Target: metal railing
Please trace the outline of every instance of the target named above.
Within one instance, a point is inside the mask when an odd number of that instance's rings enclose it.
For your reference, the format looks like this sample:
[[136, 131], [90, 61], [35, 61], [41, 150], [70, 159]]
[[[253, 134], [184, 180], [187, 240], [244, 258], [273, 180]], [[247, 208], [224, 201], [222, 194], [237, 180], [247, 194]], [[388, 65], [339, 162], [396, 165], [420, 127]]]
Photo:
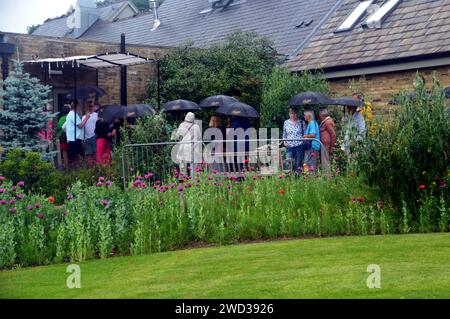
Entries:
[[[313, 138], [302, 138], [300, 139], [258, 139], [236, 140], [207, 140], [184, 142], [167, 142], [136, 144], [128, 144], [123, 147], [121, 155], [122, 177], [124, 187], [137, 176], [152, 172], [152, 181], [161, 180], [173, 175], [175, 169], [179, 171], [179, 164], [174, 162], [171, 157], [172, 149], [178, 145], [191, 145], [191, 161], [186, 162], [190, 168], [188, 172], [194, 178], [199, 171], [211, 173], [217, 173], [228, 176], [235, 174], [241, 174], [243, 170], [256, 172], [267, 175], [274, 175], [286, 170], [295, 170], [292, 162], [285, 159], [283, 155], [284, 142], [299, 142], [314, 141], [320, 144], [321, 148], [320, 155], [321, 170], [326, 173], [330, 173], [330, 165], [326, 149], [320, 140]], [[232, 151], [213, 152], [215, 158], [223, 159], [223, 162], [213, 162], [205, 161], [204, 155], [204, 149], [221, 149], [213, 146], [218, 145], [234, 146]], [[234, 151], [238, 143], [246, 145], [258, 146], [249, 150]], [[201, 144], [201, 158], [193, 151]]]

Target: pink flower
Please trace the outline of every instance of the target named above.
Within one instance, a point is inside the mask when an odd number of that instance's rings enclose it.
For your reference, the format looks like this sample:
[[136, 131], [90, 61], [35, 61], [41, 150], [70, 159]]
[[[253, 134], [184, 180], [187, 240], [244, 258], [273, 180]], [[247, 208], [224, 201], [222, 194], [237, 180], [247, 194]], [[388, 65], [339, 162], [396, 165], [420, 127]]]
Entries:
[[17, 195], [16, 193], [16, 197], [20, 200], [23, 199], [24, 195], [19, 193]]
[[109, 201], [105, 199], [104, 199], [100, 201], [101, 205], [106, 206], [110, 205], [109, 204]]
[[106, 184], [107, 187], [109, 187], [113, 184], [112, 183], [111, 181], [107, 181]]
[[68, 201], [73, 200], [74, 196], [73, 195], [69, 193], [67, 196], [67, 199], [70, 200]]
[[5, 179], [5, 177], [4, 176], [0, 176], [0, 181], [6, 180]]
[[150, 172], [144, 175], [145, 179], [149, 179], [154, 176], [154, 174]]
[[439, 182], [439, 187], [441, 188], [445, 188], [446, 185], [444, 181], [443, 180]]
[[97, 184], [98, 188], [99, 187], [103, 186], [103, 183], [99, 181]]
[[24, 181], [20, 181], [16, 184], [20, 187], [24, 187], [25, 186], [25, 182]]
[[3, 198], [0, 202], [1, 205], [6, 205], [7, 203], [8, 202], [4, 199]]
[[6, 191], [6, 189], [2, 188], [0, 188], [0, 194], [3, 193], [7, 192]]
[[11, 190], [12, 188], [12, 192], [13, 190], [14, 192], [18, 189], [17, 188], [16, 186], [12, 186]]
[[11, 199], [9, 203], [12, 205], [14, 205], [16, 201], [14, 200], [16, 199]]
[[355, 197], [351, 197], [351, 201], [352, 203], [356, 202], [356, 201]]
[[15, 208], [11, 208], [10, 211], [12, 214], [16, 214], [17, 213], [17, 209]]
[[227, 186], [228, 189], [231, 189], [232, 187], [229, 183]]
[[160, 185], [161, 183], [160, 179], [159, 181], [158, 179], [155, 183], [156, 185]]
[[42, 219], [46, 216], [42, 213], [40, 213], [36, 215], [37, 218]]
[[159, 192], [161, 193], [165, 193], [167, 191], [167, 187], [166, 186], [162, 186], [159, 188]]
[[183, 192], [184, 189], [183, 186], [180, 185], [178, 188], [179, 193], [180, 192]]
[[27, 205], [27, 209], [31, 211], [32, 209], [33, 211], [34, 206], [30, 205]]
[[102, 176], [101, 175], [98, 179], [99, 182], [103, 182], [105, 179], [106, 178]]
[[40, 203], [36, 203], [35, 206], [36, 209], [40, 209], [42, 207]]

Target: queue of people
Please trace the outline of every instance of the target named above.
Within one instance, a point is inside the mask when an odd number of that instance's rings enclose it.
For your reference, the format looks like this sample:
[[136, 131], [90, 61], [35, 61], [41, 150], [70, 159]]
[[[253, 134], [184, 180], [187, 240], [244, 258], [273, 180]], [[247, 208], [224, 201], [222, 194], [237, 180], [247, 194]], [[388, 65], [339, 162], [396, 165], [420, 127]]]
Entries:
[[[282, 136], [286, 150], [286, 161], [293, 170], [301, 170], [306, 166], [308, 170], [315, 171], [318, 166], [318, 159], [322, 157], [322, 166], [329, 166], [335, 150], [337, 140], [336, 127], [335, 123], [329, 113], [328, 109], [324, 108], [319, 111], [320, 126], [315, 119], [315, 112], [311, 110], [306, 110], [303, 114], [304, 120], [299, 117], [298, 110], [294, 109], [290, 109], [289, 114], [289, 119], [284, 122]], [[366, 133], [366, 127], [364, 118], [357, 106], [348, 106], [349, 116], [346, 120], [343, 149], [346, 155], [350, 158], [352, 155], [352, 145], [363, 140]]]
[[82, 105], [76, 100], [63, 106], [60, 117], [57, 124], [56, 133], [58, 137], [62, 161], [65, 168], [72, 166], [76, 166], [83, 157], [89, 167], [95, 164], [111, 165], [111, 154], [113, 139], [117, 144], [117, 139], [120, 138], [119, 128], [122, 123], [117, 123], [111, 124], [99, 118], [97, 112], [100, 107], [92, 101], [87, 102], [85, 115], [82, 114]]

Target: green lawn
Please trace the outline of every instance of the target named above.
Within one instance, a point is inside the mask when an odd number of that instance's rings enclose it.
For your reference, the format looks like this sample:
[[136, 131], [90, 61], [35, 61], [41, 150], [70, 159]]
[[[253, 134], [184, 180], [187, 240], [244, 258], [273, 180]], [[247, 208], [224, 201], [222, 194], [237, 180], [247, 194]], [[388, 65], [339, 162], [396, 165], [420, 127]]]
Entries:
[[[79, 263], [81, 270], [81, 289], [67, 289], [66, 284], [66, 265], [55, 265], [0, 272], [0, 298], [450, 298], [450, 234], [346, 237], [284, 241], [187, 250], [134, 257], [123, 257]], [[368, 264], [378, 264], [381, 268], [381, 289], [367, 289], [366, 280], [369, 275], [366, 271]]]

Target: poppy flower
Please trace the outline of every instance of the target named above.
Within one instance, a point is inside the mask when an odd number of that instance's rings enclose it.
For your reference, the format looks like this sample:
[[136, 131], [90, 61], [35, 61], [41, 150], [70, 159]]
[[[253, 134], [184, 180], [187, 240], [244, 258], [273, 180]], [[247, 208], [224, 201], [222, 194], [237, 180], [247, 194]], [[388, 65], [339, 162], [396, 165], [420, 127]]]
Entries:
[[55, 198], [52, 196], [51, 196], [48, 198], [49, 202], [53, 204], [55, 202]]
[[68, 194], [67, 196], [67, 200], [70, 200], [68, 201], [73, 200], [74, 196], [72, 194]]
[[0, 176], [0, 181], [6, 180], [5, 179], [5, 177], [4, 176]]
[[46, 216], [42, 213], [40, 213], [36, 215], [37, 218], [42, 219]]
[[361, 197], [358, 197], [358, 201], [359, 203], [363, 203], [364, 201], [365, 200]]
[[101, 176], [100, 176], [98, 180], [99, 182], [103, 182], [105, 179], [105, 177]]
[[10, 211], [12, 214], [16, 214], [17, 213], [17, 209], [15, 208], [11, 208]]
[[280, 190], [277, 192], [281, 195], [285, 195], [286, 191], [284, 190]]
[[418, 188], [421, 189], [421, 190], [426, 188], [426, 186], [422, 184], [421, 186], [420, 184]]
[[12, 185], [11, 190], [15, 192], [17, 189], [17, 187], [16, 186], [13, 186]]
[[4, 199], [3, 198], [0, 202], [1, 205], [6, 205], [7, 203], [8, 202]]
[[245, 164], [248, 164], [249, 162], [248, 158], [247, 160], [246, 158], [244, 161]]
[[19, 181], [17, 184], [17, 186], [22, 187], [26, 186], [25, 185], [25, 182], [23, 181]]
[[101, 205], [106, 206], [110, 205], [109, 204], [109, 201], [105, 199], [104, 199], [100, 201]]
[[184, 191], [184, 188], [180, 185], [178, 188], [178, 192], [180, 192], [180, 193]]
[[27, 209], [31, 211], [31, 209], [32, 211], [34, 207], [32, 205], [28, 205], [27, 208]]
[[356, 201], [355, 197], [351, 197], [351, 201], [352, 203], [356, 202]]
[[6, 191], [6, 189], [2, 188], [0, 188], [0, 194], [3, 193], [7, 192]]
[[16, 194], [16, 196], [19, 200], [23, 199], [24, 195], [19, 193], [20, 194]]
[[149, 179], [154, 176], [154, 174], [150, 172], [144, 175], [145, 179]]
[[110, 187], [112, 184], [112, 182], [110, 181], [108, 181], [104, 184], [108, 187]]
[[441, 188], [445, 188], [446, 185], [444, 181], [440, 181], [439, 183], [439, 187]]
[[14, 205], [16, 201], [15, 201], [14, 197], [13, 199], [11, 199], [9, 203], [11, 204], [9, 205]]
[[283, 175], [279, 175], [280, 180], [281, 179], [285, 178], [285, 176]]
[[103, 184], [100, 180], [97, 184], [98, 188], [99, 187], [103, 186]]

